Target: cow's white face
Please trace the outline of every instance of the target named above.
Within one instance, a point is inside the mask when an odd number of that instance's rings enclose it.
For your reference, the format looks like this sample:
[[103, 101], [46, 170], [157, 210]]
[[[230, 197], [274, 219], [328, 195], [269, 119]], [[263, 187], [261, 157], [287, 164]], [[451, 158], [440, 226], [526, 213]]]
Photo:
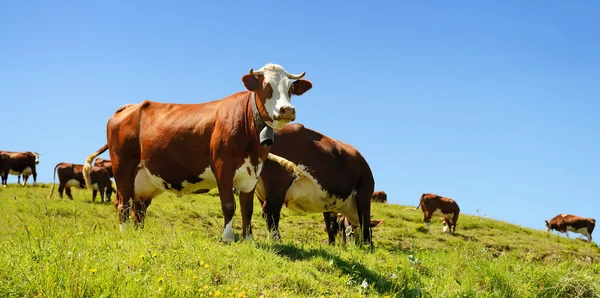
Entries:
[[242, 79], [248, 90], [257, 92], [264, 101], [264, 107], [270, 119], [264, 119], [267, 125], [278, 130], [282, 129], [284, 125], [295, 120], [296, 116], [296, 112], [294, 107], [291, 102], [291, 95], [301, 95], [312, 88], [312, 84], [306, 80], [302, 80], [304, 73], [300, 75], [295, 75], [287, 73], [280, 65], [274, 64], [268, 64], [255, 72], [251, 71], [251, 76], [246, 76]]
[[282, 129], [285, 124], [289, 123], [295, 119], [295, 109], [291, 103], [291, 95], [290, 88], [292, 88], [292, 84], [291, 80], [287, 78], [285, 73], [281, 72], [265, 72], [265, 78], [263, 82], [264, 88], [269, 83], [272, 90], [272, 97], [267, 99], [265, 103], [265, 108], [273, 122], [267, 123], [267, 124], [275, 129]]
[[39, 153], [34, 152], [33, 155], [34, 153], [35, 159], [35, 164], [39, 164]]

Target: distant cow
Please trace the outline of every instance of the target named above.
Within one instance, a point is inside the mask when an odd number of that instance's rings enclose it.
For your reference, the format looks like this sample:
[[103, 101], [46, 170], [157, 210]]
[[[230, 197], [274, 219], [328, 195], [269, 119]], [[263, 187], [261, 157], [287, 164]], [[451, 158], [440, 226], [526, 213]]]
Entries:
[[93, 165], [99, 167], [101, 167], [105, 168], [108, 172], [111, 178], [114, 177], [112, 167], [111, 161], [106, 159], [100, 158], [96, 158]]
[[424, 221], [427, 227], [428, 231], [430, 231], [430, 220], [432, 216], [437, 216], [443, 218], [444, 225], [443, 232], [450, 232], [450, 234], [454, 234], [456, 225], [460, 211], [458, 204], [452, 199], [429, 193], [425, 193], [421, 196], [419, 204], [414, 210], [417, 210], [420, 206], [424, 215]]
[[587, 236], [589, 243], [592, 239], [592, 233], [594, 229], [595, 225], [595, 219], [589, 218], [585, 218], [578, 216], [566, 214], [560, 214], [549, 220], [545, 221], [547, 231], [555, 230], [566, 234], [569, 238], [568, 231], [582, 234]]
[[[323, 213], [327, 228], [330, 244], [335, 243], [336, 228], [336, 214], [340, 213], [346, 217], [350, 223], [361, 228], [362, 232], [358, 238], [364, 242], [372, 244], [370, 224], [371, 206], [371, 197], [374, 186], [374, 179], [370, 168], [364, 157], [352, 146], [333, 139], [313, 130], [306, 128], [300, 124], [285, 125], [282, 130], [275, 132], [276, 141], [272, 146], [271, 152], [280, 158], [271, 159], [271, 154], [265, 163], [257, 186], [256, 193], [263, 206], [263, 210], [272, 239], [279, 240], [280, 236], [278, 229], [281, 209], [284, 204], [290, 209], [299, 213]], [[280, 166], [290, 161], [301, 169], [302, 176], [296, 177]]]
[[[55, 166], [54, 171], [53, 182], [49, 198], [54, 191], [56, 174], [58, 174], [59, 184], [59, 188], [58, 190], [60, 198], [62, 199], [64, 190], [69, 198], [73, 201], [73, 197], [71, 193], [71, 187], [85, 188], [85, 182], [83, 174], [83, 165], [68, 163], [60, 163]], [[95, 201], [98, 190], [100, 193], [101, 201], [109, 202], [112, 194], [114, 192], [108, 171], [102, 167], [97, 167], [93, 166], [90, 174], [91, 178], [91, 182], [93, 190], [92, 197], [92, 201]]]
[[288, 73], [280, 65], [268, 64], [257, 71], [251, 70], [241, 78], [247, 91], [236, 93], [219, 100], [195, 104], [182, 104], [145, 101], [141, 103], [126, 105], [117, 110], [107, 122], [107, 143], [86, 159], [85, 171], [86, 175], [93, 159], [109, 149], [117, 190], [115, 205], [120, 223], [124, 223], [131, 217], [135, 225], [143, 227], [146, 212], [154, 197], [166, 191], [181, 196], [185, 194], [198, 193], [217, 187], [219, 192], [224, 221], [222, 240], [226, 242], [234, 242], [233, 219], [235, 212], [234, 188], [239, 189], [242, 218], [242, 237], [252, 239], [252, 233], [248, 213], [252, 214], [255, 187], [273, 141], [273, 131], [296, 119], [296, 111], [291, 102], [292, 95], [301, 95], [312, 88], [312, 84], [303, 78], [305, 74], [295, 75]]
[[387, 194], [383, 191], [377, 191], [372, 194], [371, 199], [372, 202], [387, 203]]
[[8, 174], [15, 175], [23, 175], [23, 180], [22, 185], [25, 186], [29, 176], [33, 174], [34, 184], [35, 186], [37, 177], [36, 166], [39, 162], [39, 153], [33, 152], [20, 152], [4, 151], [0, 151], [0, 154], [4, 155], [4, 161], [0, 170], [0, 175], [2, 178], [2, 185], [6, 188], [7, 182]]
[[[358, 227], [350, 223], [346, 217], [339, 213], [337, 215], [337, 222], [336, 228], [341, 237], [342, 243], [346, 243], [346, 239], [354, 236], [355, 232]], [[382, 224], [384, 220], [374, 220], [370, 219], [370, 228], [378, 227]], [[331, 214], [328, 216], [332, 216]], [[327, 231], [327, 226], [326, 229]]]

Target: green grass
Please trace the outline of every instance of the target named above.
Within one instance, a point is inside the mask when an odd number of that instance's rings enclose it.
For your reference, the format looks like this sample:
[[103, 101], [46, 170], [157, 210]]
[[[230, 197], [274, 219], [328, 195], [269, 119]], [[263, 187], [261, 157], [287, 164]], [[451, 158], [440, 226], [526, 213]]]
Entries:
[[[284, 208], [281, 221], [282, 243], [267, 241], [265, 224], [256, 202], [253, 224], [255, 242], [238, 239], [233, 244], [220, 243], [223, 223], [219, 199], [215, 194], [186, 196], [179, 198], [166, 193], [155, 199], [150, 207], [145, 229], [137, 231], [131, 227], [120, 233], [114, 207], [107, 203], [91, 202], [91, 192], [74, 189], [75, 201], [45, 198], [49, 191], [48, 185], [22, 188], [14, 184], [0, 191], [0, 297], [243, 297], [443, 297], [600, 297], [600, 250], [595, 243], [588, 243], [481, 217], [462, 215], [458, 222], [456, 236], [442, 234], [441, 220], [432, 220], [432, 234], [425, 233], [421, 211], [412, 211], [398, 205], [373, 204], [374, 219], [385, 219], [384, 224], [374, 230], [375, 251], [354, 244], [329, 246], [321, 214], [299, 215]], [[237, 211], [233, 222], [237, 239], [241, 229], [241, 217]]]

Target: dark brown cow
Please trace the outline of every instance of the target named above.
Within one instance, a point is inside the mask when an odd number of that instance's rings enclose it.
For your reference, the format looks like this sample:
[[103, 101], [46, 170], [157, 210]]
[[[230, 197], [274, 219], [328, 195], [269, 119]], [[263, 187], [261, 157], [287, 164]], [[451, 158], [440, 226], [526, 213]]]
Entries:
[[114, 177], [112, 169], [112, 165], [110, 160], [105, 159], [101, 158], [96, 158], [93, 165], [98, 167], [102, 167], [106, 169], [108, 172], [111, 178]]
[[383, 191], [377, 191], [372, 194], [371, 199], [372, 202], [387, 203], [387, 194]]
[[[273, 145], [271, 151], [273, 155], [269, 155], [269, 160], [265, 164], [258, 183], [256, 192], [263, 205], [263, 210], [272, 239], [277, 240], [281, 238], [278, 229], [281, 209], [284, 203], [290, 209], [299, 213], [323, 213], [327, 228], [330, 243], [335, 243], [336, 228], [336, 214], [340, 213], [348, 218], [349, 222], [361, 228], [362, 232], [358, 238], [367, 243], [371, 243], [370, 215], [371, 207], [370, 199], [374, 188], [374, 180], [370, 167], [362, 155], [352, 146], [332, 139], [320, 133], [307, 128], [300, 124], [292, 124], [275, 133], [275, 139], [279, 141]], [[302, 172], [300, 177], [288, 173], [280, 164], [284, 164], [278, 160], [282, 158], [298, 165]], [[272, 156], [276, 157], [271, 161]]]
[[86, 159], [86, 174], [91, 164], [91, 160], [109, 149], [117, 190], [115, 205], [121, 224], [128, 219], [126, 211], [129, 207], [134, 223], [143, 227], [146, 211], [154, 197], [166, 190], [179, 195], [202, 192], [218, 186], [224, 219], [223, 241], [230, 242], [235, 240], [231, 222], [235, 211], [233, 187], [240, 191], [240, 202], [243, 220], [242, 237], [252, 238], [250, 219], [255, 186], [270, 149], [269, 145], [273, 142], [273, 129], [279, 129], [296, 118], [296, 112], [290, 101], [292, 95], [301, 95], [313, 87], [309, 81], [300, 79], [306, 74], [290, 75], [280, 65], [268, 64], [258, 71], [252, 71], [241, 78], [248, 91], [236, 93], [220, 100], [198, 104], [171, 104], [146, 101], [140, 104], [133, 104], [122, 107], [109, 119], [107, 126], [107, 144]]
[[591, 218], [585, 218], [578, 216], [566, 214], [560, 214], [549, 220], [545, 220], [547, 231], [556, 230], [560, 232], [565, 233], [567, 237], [569, 237], [568, 232], [569, 231], [582, 234], [588, 237], [588, 242], [591, 242], [592, 238], [592, 233], [594, 229], [595, 225], [595, 219]]
[[8, 174], [16, 175], [18, 176], [23, 175], [23, 180], [22, 185], [25, 186], [29, 176], [32, 175], [34, 180], [33, 185], [35, 185], [37, 177], [36, 166], [39, 162], [39, 153], [33, 152], [20, 152], [4, 151], [0, 151], [0, 153], [5, 155], [5, 160], [3, 164], [0, 168], [0, 175], [2, 179], [2, 185], [6, 188], [7, 182]]
[[[71, 187], [77, 187], [81, 188], [85, 187], [85, 182], [83, 174], [83, 165], [78, 164], [66, 163], [63, 162], [56, 165], [54, 169], [53, 183], [49, 197], [51, 197], [54, 190], [56, 176], [58, 173], [59, 185], [58, 193], [61, 199], [63, 198], [63, 191], [65, 191], [69, 199], [73, 200], [73, 197], [71, 193]], [[92, 201], [94, 201], [99, 190], [100, 193], [101, 201], [109, 202], [112, 194], [114, 192], [108, 171], [102, 167], [97, 167], [93, 166], [91, 170], [90, 177], [93, 190], [92, 197]]]
[[454, 234], [456, 225], [460, 211], [458, 204], [452, 199], [429, 193], [425, 193], [421, 196], [419, 205], [413, 210], [417, 210], [420, 206], [424, 215], [424, 221], [429, 231], [430, 231], [430, 220], [432, 216], [437, 216], [443, 218], [444, 225], [443, 232], [450, 232], [450, 234]]

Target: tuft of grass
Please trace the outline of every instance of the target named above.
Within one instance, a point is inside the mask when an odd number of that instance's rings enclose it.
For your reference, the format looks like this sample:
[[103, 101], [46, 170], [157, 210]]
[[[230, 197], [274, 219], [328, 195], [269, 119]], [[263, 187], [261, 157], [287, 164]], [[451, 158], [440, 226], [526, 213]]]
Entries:
[[405, 206], [375, 203], [372, 208], [375, 219], [385, 219], [385, 223], [374, 230], [375, 250], [353, 244], [328, 246], [321, 214], [297, 215], [284, 208], [281, 221], [282, 242], [276, 243], [267, 240], [266, 226], [261, 216], [259, 203], [255, 204], [253, 226], [255, 242], [240, 240], [241, 217], [238, 213], [234, 219], [236, 242], [229, 244], [220, 243], [223, 221], [219, 198], [213, 191], [205, 195], [192, 195], [179, 198], [167, 193], [157, 197], [150, 208], [145, 229], [137, 230], [130, 226], [121, 232], [118, 226], [115, 210], [111, 203], [91, 202], [91, 193], [86, 190], [73, 189], [75, 201], [54, 197], [46, 200], [48, 185], [22, 187], [11, 185], [0, 190], [0, 297], [109, 296], [143, 297], [148, 296], [183, 297], [420, 297], [454, 296], [470, 297], [600, 297], [600, 248], [594, 243], [588, 243], [477, 216], [461, 215], [455, 236], [443, 234], [441, 221], [432, 221], [432, 232], [428, 233], [423, 224], [421, 211], [408, 210]]

